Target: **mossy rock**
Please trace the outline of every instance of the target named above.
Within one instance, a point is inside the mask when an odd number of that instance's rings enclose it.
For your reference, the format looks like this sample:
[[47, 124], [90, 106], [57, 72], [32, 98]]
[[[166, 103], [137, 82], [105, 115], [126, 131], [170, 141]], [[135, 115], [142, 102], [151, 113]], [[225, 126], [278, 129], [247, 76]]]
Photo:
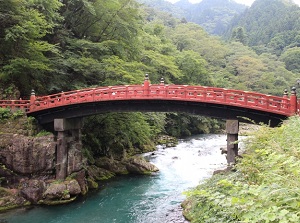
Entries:
[[4, 206], [0, 206], [0, 212], [2, 212], [13, 209], [21, 207], [23, 207], [31, 205], [32, 204], [28, 201], [25, 202], [21, 205], [12, 205]]
[[181, 205], [183, 209], [183, 215], [188, 221], [192, 221], [191, 209], [193, 205], [192, 204], [191, 200], [187, 199], [185, 200], [181, 203]]
[[174, 137], [165, 135], [160, 135], [162, 136], [157, 137], [157, 139], [155, 139], [155, 144], [164, 145], [166, 145], [168, 147], [173, 147], [177, 145], [178, 143], [178, 139]]
[[40, 200], [38, 204], [53, 205], [58, 205], [70, 203], [74, 201], [77, 197], [72, 197], [72, 198], [64, 200]]
[[124, 161], [123, 161], [126, 166], [127, 170], [131, 173], [136, 174], [150, 175], [154, 172], [156, 172], [160, 170], [154, 165], [145, 160], [145, 158], [141, 156], [134, 156], [130, 158]]
[[89, 177], [87, 178], [88, 188], [92, 189], [96, 189], [100, 186], [98, 184], [93, 178]]
[[30, 205], [31, 203], [22, 197], [19, 197], [17, 191], [13, 192], [13, 190], [8, 189], [1, 187], [0, 188], [0, 211], [3, 211], [19, 207], [26, 206]]
[[1, 187], [0, 188], [0, 197], [11, 196], [13, 195], [11, 191], [8, 189]]
[[120, 175], [124, 175], [129, 173], [125, 165], [119, 161], [112, 159], [111, 159], [107, 157], [101, 157], [97, 159], [96, 158], [95, 164], [96, 166], [107, 170], [114, 173], [115, 174]]
[[90, 165], [92, 166], [89, 166], [87, 170], [88, 174], [88, 176], [92, 178], [96, 181], [107, 180], [115, 176], [115, 174], [113, 172], [106, 170], [102, 168], [100, 168], [94, 165]]

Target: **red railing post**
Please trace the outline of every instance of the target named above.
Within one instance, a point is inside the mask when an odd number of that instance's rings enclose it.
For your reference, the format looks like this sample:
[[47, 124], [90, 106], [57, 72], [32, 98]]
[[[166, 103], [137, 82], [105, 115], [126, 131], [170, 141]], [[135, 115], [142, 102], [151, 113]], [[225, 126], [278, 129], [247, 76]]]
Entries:
[[30, 105], [28, 109], [30, 110], [28, 111], [30, 111], [34, 110], [35, 106], [36, 97], [35, 93], [36, 92], [32, 89], [30, 97]]
[[293, 87], [291, 92], [290, 99], [290, 111], [292, 115], [297, 114], [297, 108], [298, 110], [297, 106], [298, 108], [297, 103], [297, 98], [296, 89], [297, 88]]
[[149, 75], [147, 74], [145, 75], [144, 84], [144, 90], [143, 88], [144, 92], [143, 91], [144, 95], [145, 96], [149, 96], [149, 87], [150, 89]]
[[163, 89], [161, 86], [159, 89], [159, 96], [163, 96], [165, 93], [164, 79], [165, 78], [161, 77], [160, 84], [162, 87], [163, 85]]
[[285, 89], [283, 94], [283, 98], [285, 99], [283, 99], [281, 107], [284, 109], [288, 108], [287, 107], [287, 103], [286, 99], [288, 99], [288, 91], [289, 90]]

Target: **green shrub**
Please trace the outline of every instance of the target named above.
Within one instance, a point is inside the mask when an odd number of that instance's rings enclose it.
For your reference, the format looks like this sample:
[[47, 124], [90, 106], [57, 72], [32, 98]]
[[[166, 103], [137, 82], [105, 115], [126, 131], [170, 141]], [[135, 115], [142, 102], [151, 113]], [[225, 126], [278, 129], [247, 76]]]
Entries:
[[23, 117], [25, 114], [26, 113], [22, 110], [17, 110], [12, 113], [11, 114], [11, 118], [16, 119], [20, 117]]
[[249, 137], [246, 143], [247, 146], [246, 153], [236, 167], [236, 172], [229, 175], [218, 175], [213, 177], [193, 190], [187, 192], [188, 197], [185, 210], [185, 215], [194, 222], [205, 223], [212, 222], [216, 223], [235, 222], [252, 223], [256, 222], [267, 223], [283, 223], [300, 222], [300, 140], [300, 117], [292, 117], [289, 121], [279, 128], [262, 127], [261, 130]]
[[25, 115], [24, 111], [22, 110], [17, 110], [13, 112], [8, 108], [0, 108], [0, 120], [15, 119], [16, 119]]
[[42, 130], [36, 134], [36, 137], [38, 137], [50, 135], [53, 133], [49, 132], [45, 131], [47, 130]]
[[9, 119], [11, 116], [12, 115], [10, 109], [6, 108], [0, 108], [0, 120], [2, 120]]

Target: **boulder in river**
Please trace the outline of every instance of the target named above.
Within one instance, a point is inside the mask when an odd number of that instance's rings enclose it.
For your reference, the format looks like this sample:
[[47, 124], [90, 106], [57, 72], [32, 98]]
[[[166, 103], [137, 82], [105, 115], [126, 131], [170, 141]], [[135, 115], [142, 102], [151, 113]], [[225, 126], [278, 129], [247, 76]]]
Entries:
[[116, 175], [112, 172], [102, 168], [98, 167], [94, 165], [90, 165], [92, 166], [88, 166], [87, 171], [89, 177], [97, 181], [110, 179], [111, 178], [115, 176]]
[[98, 167], [105, 169], [118, 175], [128, 174], [129, 173], [125, 165], [121, 162], [114, 159], [113, 159], [106, 157], [100, 157], [95, 161], [95, 165]]
[[78, 195], [81, 193], [81, 189], [79, 183], [74, 179], [70, 180], [60, 181], [54, 181], [50, 184], [46, 190], [43, 195], [44, 200], [40, 200], [39, 203], [47, 204], [50, 205], [67, 203], [73, 201], [76, 197]]
[[138, 174], [151, 174], [152, 172], [156, 172], [160, 170], [154, 165], [145, 160], [143, 157], [139, 156], [134, 156], [128, 159], [123, 162], [126, 166], [127, 170], [131, 173]]

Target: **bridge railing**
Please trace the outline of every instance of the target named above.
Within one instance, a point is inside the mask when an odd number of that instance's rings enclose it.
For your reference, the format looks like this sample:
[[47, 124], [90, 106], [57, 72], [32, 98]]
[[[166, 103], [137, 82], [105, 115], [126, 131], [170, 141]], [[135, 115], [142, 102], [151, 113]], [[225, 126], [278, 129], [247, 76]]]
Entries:
[[251, 92], [235, 90], [230, 90], [221, 88], [217, 88], [201, 86], [193, 86], [177, 85], [171, 86], [151, 85], [150, 88], [150, 93], [149, 97], [154, 98], [159, 98], [164, 97], [170, 99], [183, 99], [190, 100], [223, 104], [227, 104], [251, 108], [256, 108], [275, 110], [286, 113], [290, 112], [290, 106], [289, 99], [287, 98], [280, 97]]
[[280, 97], [251, 92], [236, 90], [231, 90], [227, 89], [201, 86], [175, 85], [166, 85], [162, 84], [154, 85], [145, 85], [134, 85], [116, 86], [93, 88], [66, 92], [40, 97], [35, 97], [33, 102], [30, 105], [30, 112], [56, 107], [73, 104], [77, 104], [91, 102], [115, 100], [136, 100], [141, 99], [145, 100], [149, 99], [174, 100], [181, 100], [190, 101], [211, 103], [229, 105], [266, 111], [286, 115], [291, 115], [291, 106], [290, 99], [286, 97]]
[[29, 107], [30, 101], [28, 100], [0, 100], [0, 108], [8, 108], [12, 110], [12, 111], [17, 110], [24, 110], [25, 112], [29, 111]]

